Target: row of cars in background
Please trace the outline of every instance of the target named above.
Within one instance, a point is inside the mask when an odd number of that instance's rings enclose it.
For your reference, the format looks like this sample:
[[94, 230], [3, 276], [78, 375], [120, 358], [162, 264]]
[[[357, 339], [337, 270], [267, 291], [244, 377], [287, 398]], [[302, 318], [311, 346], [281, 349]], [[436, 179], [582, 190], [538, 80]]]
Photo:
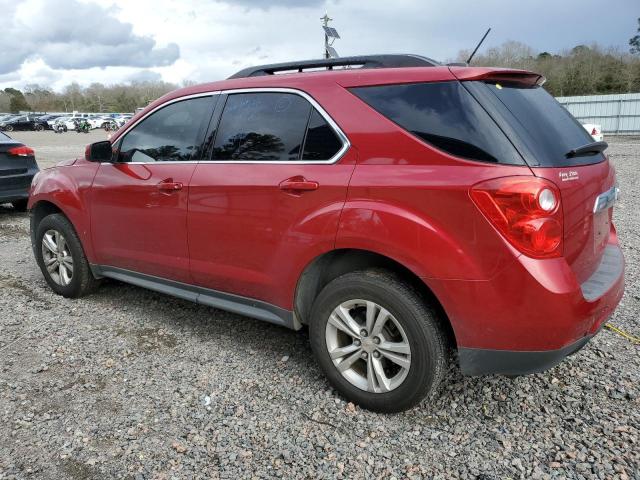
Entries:
[[132, 118], [133, 114], [100, 114], [75, 113], [71, 114], [49, 114], [43, 115], [21, 114], [0, 114], [0, 130], [10, 132], [16, 130], [28, 130], [32, 131], [53, 130], [57, 132], [65, 132], [69, 130], [86, 131], [93, 129], [101, 128], [107, 131], [112, 130], [116, 130], [122, 126]]

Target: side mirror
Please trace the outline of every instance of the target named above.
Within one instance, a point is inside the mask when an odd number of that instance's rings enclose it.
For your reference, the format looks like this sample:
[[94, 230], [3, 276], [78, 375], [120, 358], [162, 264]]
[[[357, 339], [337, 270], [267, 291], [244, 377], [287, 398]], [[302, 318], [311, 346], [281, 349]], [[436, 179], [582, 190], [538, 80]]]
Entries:
[[85, 154], [85, 160], [92, 162], [112, 162], [113, 151], [111, 141], [100, 141], [91, 144], [86, 147]]

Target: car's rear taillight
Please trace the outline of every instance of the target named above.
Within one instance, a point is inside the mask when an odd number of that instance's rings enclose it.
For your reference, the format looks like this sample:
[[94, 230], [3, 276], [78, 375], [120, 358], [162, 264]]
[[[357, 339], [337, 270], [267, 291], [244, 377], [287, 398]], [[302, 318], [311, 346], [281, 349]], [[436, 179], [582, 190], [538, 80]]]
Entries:
[[7, 153], [11, 155], [18, 156], [34, 156], [34, 150], [26, 146], [18, 146], [20, 147], [15, 147], [8, 149]]
[[494, 179], [477, 184], [470, 191], [471, 198], [486, 217], [512, 245], [522, 253], [535, 258], [548, 258], [562, 256], [563, 220], [560, 202], [560, 191], [551, 181], [535, 177], [525, 177], [515, 176]]
[[598, 133], [596, 128], [594, 127], [592, 130], [591, 135], [594, 136], [592, 135], [597, 135]]

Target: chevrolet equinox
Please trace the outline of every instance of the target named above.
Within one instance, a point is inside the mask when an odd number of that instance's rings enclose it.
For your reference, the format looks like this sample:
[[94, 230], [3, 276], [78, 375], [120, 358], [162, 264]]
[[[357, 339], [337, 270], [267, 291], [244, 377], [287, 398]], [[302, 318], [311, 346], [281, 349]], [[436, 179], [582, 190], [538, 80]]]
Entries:
[[604, 142], [595, 142], [579, 123], [542, 88], [544, 77], [528, 71], [446, 65], [415, 55], [377, 55], [248, 67], [224, 81], [188, 87], [168, 94], [139, 113], [109, 140], [88, 145], [84, 158], [66, 161], [35, 175], [29, 199], [33, 252], [46, 281], [58, 295], [82, 297], [107, 277], [294, 329], [307, 326], [314, 355], [331, 384], [348, 399], [370, 410], [389, 412], [407, 409], [435, 392], [455, 356], [464, 375], [502, 374], [511, 376], [544, 371], [581, 348], [599, 331], [622, 297], [624, 262], [611, 215], [619, 193]]

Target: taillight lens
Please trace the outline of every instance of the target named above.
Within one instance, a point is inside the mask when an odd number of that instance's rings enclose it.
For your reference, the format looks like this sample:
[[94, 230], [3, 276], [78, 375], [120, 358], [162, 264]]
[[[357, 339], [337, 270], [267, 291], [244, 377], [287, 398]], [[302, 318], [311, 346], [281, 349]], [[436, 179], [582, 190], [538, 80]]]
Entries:
[[470, 193], [472, 199], [485, 216], [516, 249], [529, 256], [536, 258], [550, 258], [562, 256], [563, 221], [560, 200], [560, 191], [551, 181], [535, 177], [504, 177], [483, 182], [473, 186]]
[[11, 155], [18, 156], [34, 156], [34, 150], [26, 146], [18, 146], [20, 147], [15, 147], [8, 149], [7, 153]]
[[594, 136], [592, 135], [597, 135], [598, 133], [595, 127], [592, 130], [591, 135]]

